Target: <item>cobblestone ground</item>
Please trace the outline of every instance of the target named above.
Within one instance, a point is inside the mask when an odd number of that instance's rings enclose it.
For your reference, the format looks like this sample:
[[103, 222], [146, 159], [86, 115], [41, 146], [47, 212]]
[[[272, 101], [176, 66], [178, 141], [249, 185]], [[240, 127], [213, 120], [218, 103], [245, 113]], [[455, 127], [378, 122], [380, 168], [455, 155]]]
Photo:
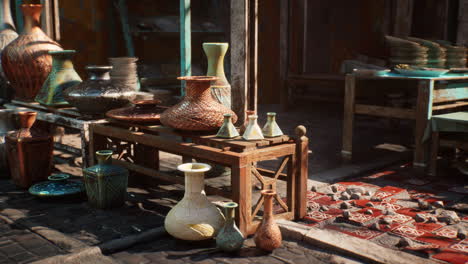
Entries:
[[39, 260], [59, 254], [64, 253], [61, 249], [43, 238], [27, 230], [20, 229], [16, 229], [12, 227], [4, 221], [0, 219], [0, 264], [19, 263], [27, 263]]
[[122, 264], [138, 264], [157, 263], [180, 264], [184, 263], [213, 264], [222, 263], [235, 264], [254, 263], [271, 264], [292, 263], [296, 264], [309, 263], [319, 264], [324, 263], [363, 263], [358, 261], [341, 256], [335, 252], [324, 251], [320, 249], [311, 247], [308, 245], [291, 241], [284, 241], [282, 247], [275, 250], [271, 253], [264, 252], [255, 248], [253, 239], [246, 240], [243, 247], [239, 252], [231, 254], [224, 253], [214, 250], [214, 242], [205, 242], [189, 243], [166, 237], [165, 238], [148, 244], [137, 246], [128, 250], [113, 254], [112, 257]]

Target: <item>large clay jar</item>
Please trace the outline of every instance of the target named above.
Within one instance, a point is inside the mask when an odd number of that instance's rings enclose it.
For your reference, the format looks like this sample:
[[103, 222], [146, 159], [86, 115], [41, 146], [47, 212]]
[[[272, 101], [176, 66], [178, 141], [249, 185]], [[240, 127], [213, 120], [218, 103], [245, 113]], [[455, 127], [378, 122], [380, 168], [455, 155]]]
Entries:
[[49, 74], [52, 68], [52, 58], [47, 51], [55, 51], [62, 50], [59, 44], [48, 37], [40, 28], [40, 18], [42, 7], [40, 4], [23, 4], [21, 6], [25, 19], [24, 24], [24, 28], [20, 35], [5, 48], [2, 53], [2, 66], [6, 76], [15, 92], [15, 98], [29, 101], [33, 101]]
[[68, 88], [76, 85], [82, 82], [82, 80], [74, 68], [71, 58], [77, 52], [74, 50], [64, 50], [62, 51], [49, 51], [49, 54], [52, 55], [53, 61], [52, 69], [48, 77], [44, 83], [41, 89], [36, 97], [36, 101], [44, 105], [51, 106], [64, 106], [69, 104], [64, 98], [63, 91]]
[[276, 192], [269, 190], [265, 190], [261, 192], [264, 199], [264, 208], [263, 219], [261, 224], [258, 228], [256, 232], [254, 237], [254, 241], [257, 247], [263, 250], [268, 251], [272, 251], [275, 249], [280, 247], [282, 243], [282, 237], [281, 232], [279, 228], [274, 219], [273, 212], [272, 213], [273, 205], [273, 200], [276, 195]]
[[5, 138], [8, 132], [13, 131], [14, 127], [12, 122], [14, 110], [5, 109], [1, 109], [3, 110], [0, 110], [0, 178], [5, 177], [10, 174], [9, 173], [9, 169], [7, 156], [5, 148]]
[[176, 238], [184, 240], [193, 241], [204, 240], [213, 238], [219, 232], [225, 221], [223, 216], [217, 207], [207, 199], [204, 190], [204, 173], [211, 169], [210, 165], [202, 163], [187, 163], [178, 166], [178, 170], [185, 173], [185, 193], [183, 199], [175, 206], [170, 210], [165, 219], [165, 228], [168, 233]]
[[83, 169], [83, 174], [88, 201], [94, 208], [105, 209], [119, 207], [124, 205], [126, 198], [129, 173], [127, 169], [112, 164], [112, 156], [113, 152], [110, 150], [102, 150], [96, 152], [98, 164], [89, 168]]
[[50, 174], [52, 168], [53, 146], [53, 137], [49, 133], [32, 128], [37, 116], [37, 112], [19, 112], [20, 130], [8, 133], [6, 137], [6, 150], [11, 173], [11, 178], [16, 185], [23, 188], [28, 188], [36, 182], [45, 181]]
[[[6, 46], [18, 37], [14, 23], [12, 18], [10, 4], [10, 0], [2, 0], [0, 14], [0, 54]], [[9, 100], [12, 94], [11, 88], [4, 74], [0, 62], [0, 98], [5, 100]]]
[[234, 202], [228, 202], [223, 204], [224, 209], [224, 213], [226, 220], [225, 224], [219, 232], [216, 238], [216, 243], [217, 247], [223, 251], [227, 252], [231, 252], [239, 250], [242, 246], [244, 241], [244, 237], [243, 235], [236, 225], [234, 220], [235, 210], [238, 206], [238, 204]]
[[203, 48], [208, 60], [208, 65], [207, 76], [214, 76], [220, 78], [211, 85], [211, 92], [213, 96], [218, 102], [231, 109], [231, 86], [228, 81], [225, 74], [224, 69], [224, 58], [229, 47], [229, 43], [203, 43]]
[[205, 76], [189, 76], [185, 77], [180, 77], [177, 79], [186, 81], [186, 95], [181, 101], [161, 114], [161, 123], [165, 125], [179, 130], [198, 131], [215, 131], [221, 127], [224, 121], [224, 114], [231, 114], [233, 123], [237, 122], [237, 117], [235, 113], [228, 108], [216, 101], [211, 94], [210, 89], [211, 82], [219, 79], [217, 77]]
[[89, 75], [88, 79], [79, 84], [69, 88], [64, 91], [64, 96], [65, 100], [78, 109], [83, 115], [91, 117], [103, 117], [106, 112], [110, 110], [123, 107], [129, 104], [135, 97], [135, 92], [121, 87], [114, 86], [111, 82], [109, 72], [113, 68], [110, 66], [87, 66], [86, 69]]

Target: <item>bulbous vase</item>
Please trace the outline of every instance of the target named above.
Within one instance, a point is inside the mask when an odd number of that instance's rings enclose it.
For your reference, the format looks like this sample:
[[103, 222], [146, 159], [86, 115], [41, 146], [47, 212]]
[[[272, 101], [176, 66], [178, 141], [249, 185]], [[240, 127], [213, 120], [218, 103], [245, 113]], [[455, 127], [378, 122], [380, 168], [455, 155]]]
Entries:
[[258, 228], [256, 232], [254, 237], [254, 241], [257, 247], [263, 250], [268, 251], [272, 251], [275, 249], [280, 247], [282, 243], [282, 236], [279, 227], [276, 223], [273, 214], [273, 200], [276, 195], [276, 192], [269, 190], [265, 190], [261, 192], [261, 193], [264, 198], [264, 208], [263, 219], [261, 224]]

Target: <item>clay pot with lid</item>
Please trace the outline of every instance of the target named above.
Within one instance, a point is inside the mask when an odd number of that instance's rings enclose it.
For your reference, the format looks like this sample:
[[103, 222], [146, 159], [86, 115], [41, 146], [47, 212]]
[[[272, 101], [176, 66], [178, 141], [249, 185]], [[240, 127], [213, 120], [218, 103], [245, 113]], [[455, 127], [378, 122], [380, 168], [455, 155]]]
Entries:
[[38, 130], [33, 127], [37, 114], [36, 112], [19, 112], [20, 130], [9, 132], [6, 137], [6, 149], [12, 180], [18, 186], [24, 188], [28, 188], [34, 183], [46, 180], [50, 173], [52, 168], [53, 146], [53, 136], [44, 131]]
[[65, 100], [78, 109], [81, 113], [87, 117], [98, 118], [103, 117], [106, 112], [110, 110], [123, 107], [129, 104], [134, 99], [135, 95], [134, 91], [123, 86], [116, 86], [111, 82], [109, 72], [113, 68], [110, 66], [93, 66], [86, 66], [89, 75], [88, 79], [79, 84], [69, 88], [64, 91], [64, 96]]
[[15, 94], [15, 98], [28, 101], [33, 101], [52, 69], [52, 58], [48, 51], [58, 51], [63, 50], [60, 45], [47, 36], [40, 28], [40, 19], [42, 8], [42, 4], [23, 4], [21, 7], [25, 18], [24, 29], [18, 37], [8, 45], [4, 49], [1, 56], [1, 61], [4, 72], [13, 89]]
[[189, 76], [185, 77], [180, 77], [177, 79], [186, 81], [186, 95], [182, 100], [182, 101], [168, 109], [161, 114], [161, 123], [165, 125], [179, 130], [194, 131], [214, 131], [214, 132], [222, 126], [224, 121], [224, 114], [231, 114], [233, 123], [237, 122], [237, 116], [233, 111], [216, 101], [211, 94], [210, 87], [212, 82], [218, 80], [218, 77], [206, 76]]

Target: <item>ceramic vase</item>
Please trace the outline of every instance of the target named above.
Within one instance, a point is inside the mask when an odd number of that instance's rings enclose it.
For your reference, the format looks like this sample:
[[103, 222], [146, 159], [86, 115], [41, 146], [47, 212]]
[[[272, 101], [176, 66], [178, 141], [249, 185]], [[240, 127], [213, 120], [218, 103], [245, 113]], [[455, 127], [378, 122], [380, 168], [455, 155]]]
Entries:
[[267, 113], [267, 121], [263, 128], [262, 127], [262, 132], [264, 137], [270, 137], [268, 138], [276, 137], [284, 135], [283, 134], [282, 130], [281, 130], [276, 121], [276, 113], [272, 112], [268, 112], [270, 113]]
[[112, 67], [110, 74], [111, 79], [115, 87], [116, 86], [123, 86], [125, 90], [129, 89], [136, 92], [140, 90], [140, 84], [137, 71], [137, 64], [138, 58], [132, 57], [118, 57], [114, 58], [109, 58], [110, 63]]
[[106, 209], [120, 207], [124, 205], [126, 199], [129, 173], [127, 169], [112, 164], [112, 158], [113, 152], [110, 150], [101, 150], [96, 152], [98, 164], [89, 168], [83, 169], [83, 174], [86, 192], [90, 205], [99, 209]]
[[134, 91], [124, 87], [116, 87], [111, 82], [109, 72], [112, 67], [110, 66], [87, 66], [86, 69], [88, 73], [88, 79], [79, 84], [69, 88], [64, 91], [64, 96], [65, 100], [78, 109], [85, 117], [94, 118], [103, 117], [106, 112], [110, 110], [123, 107], [129, 104], [134, 99], [135, 95]]
[[[0, 14], [0, 54], [7, 45], [11, 42], [18, 37], [14, 23], [12, 18], [10, 4], [10, 0], [2, 0]], [[4, 100], [9, 101], [12, 95], [12, 91], [8, 81], [5, 76], [0, 62], [0, 98]]]
[[223, 251], [227, 252], [231, 252], [239, 250], [242, 246], [244, 241], [244, 237], [243, 235], [236, 225], [234, 217], [235, 215], [235, 210], [238, 206], [238, 204], [234, 202], [228, 202], [223, 204], [225, 219], [226, 217], [226, 221], [224, 225], [221, 229], [216, 237], [216, 243], [217, 247]]
[[210, 165], [202, 163], [187, 163], [178, 166], [178, 170], [185, 173], [185, 192], [184, 196], [180, 202], [170, 210], [165, 219], [165, 228], [168, 233], [174, 237], [182, 240], [195, 241], [210, 239], [216, 236], [223, 225], [225, 221], [224, 217], [216, 206], [207, 199], [204, 190], [204, 173], [211, 169]]
[[50, 173], [52, 168], [53, 146], [53, 136], [43, 131], [32, 128], [37, 116], [37, 112], [19, 112], [20, 128], [18, 131], [9, 132], [6, 137], [6, 149], [10, 170], [11, 178], [16, 185], [23, 188], [28, 188], [34, 183], [46, 180]]
[[228, 81], [225, 74], [224, 69], [224, 59], [227, 51], [229, 47], [229, 43], [203, 43], [203, 48], [208, 60], [207, 76], [214, 76], [220, 78], [211, 85], [211, 92], [213, 96], [218, 102], [231, 109], [231, 86]]
[[12, 131], [14, 128], [12, 121], [13, 119], [13, 115], [14, 111], [12, 110], [7, 109], [4, 109], [0, 110], [0, 178], [8, 177], [9, 173], [9, 169], [7, 156], [5, 146], [5, 136], [6, 136], [8, 132]]
[[262, 222], [255, 233], [254, 240], [256, 247], [266, 251], [272, 251], [275, 249], [280, 247], [282, 243], [282, 237], [281, 232], [278, 225], [276, 224], [273, 213], [273, 200], [276, 195], [276, 192], [269, 190], [263, 190], [261, 193], [264, 199], [264, 210]]
[[216, 137], [230, 139], [234, 138], [239, 136], [239, 133], [235, 127], [232, 122], [232, 118], [231, 114], [224, 114], [224, 122], [220, 129], [219, 129], [217, 134]]
[[126, 122], [132, 123], [147, 124], [145, 125], [155, 124], [159, 123], [160, 119], [160, 113], [167, 108], [165, 108], [158, 106], [162, 102], [158, 100], [140, 100], [132, 102], [133, 106], [129, 107], [121, 108], [112, 110], [106, 113], [107, 117]]
[[256, 112], [252, 110], [247, 110], [245, 113], [245, 119], [240, 128], [239, 130], [242, 135], [245, 131], [249, 123], [249, 119], [248, 117], [252, 115], [256, 115]]
[[249, 121], [249, 122], [244, 133], [243, 134], [243, 139], [248, 140], [260, 140], [264, 139], [262, 131], [258, 124], [257, 120], [258, 116], [256, 115], [251, 115], [248, 117]]
[[44, 83], [41, 89], [36, 97], [36, 101], [44, 105], [51, 106], [65, 106], [69, 103], [64, 99], [63, 91], [68, 88], [77, 85], [83, 81], [75, 70], [71, 58], [77, 52], [73, 50], [64, 50], [62, 51], [49, 51], [49, 53], [53, 59], [52, 69], [48, 77]]
[[48, 37], [40, 28], [40, 17], [42, 9], [42, 5], [38, 4], [24, 4], [20, 6], [24, 15], [24, 28], [20, 35], [16, 39], [6, 46], [1, 55], [2, 57], [1, 61], [4, 72], [11, 85], [14, 90], [15, 98], [28, 101], [33, 101], [52, 69], [52, 58], [47, 51], [58, 51], [62, 50], [59, 44]]
[[210, 89], [211, 82], [217, 80], [217, 77], [203, 76], [190, 76], [186, 77], [180, 77], [177, 79], [186, 81], [186, 95], [182, 100], [182, 101], [163, 112], [160, 119], [162, 124], [179, 130], [198, 131], [215, 131], [221, 127], [224, 121], [224, 114], [231, 114], [233, 123], [237, 122], [237, 117], [233, 111], [216, 101], [211, 94]]

